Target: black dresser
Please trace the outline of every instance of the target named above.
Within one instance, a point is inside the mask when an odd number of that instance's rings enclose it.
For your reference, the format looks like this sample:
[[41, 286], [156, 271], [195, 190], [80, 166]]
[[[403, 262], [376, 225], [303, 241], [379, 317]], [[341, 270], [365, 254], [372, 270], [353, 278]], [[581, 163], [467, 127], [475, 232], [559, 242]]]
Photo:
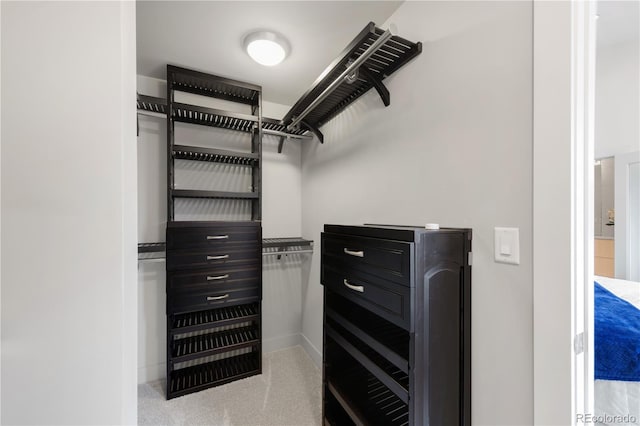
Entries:
[[321, 240], [321, 281], [324, 287], [323, 410], [324, 425], [402, 425], [430, 426], [471, 425], [471, 230], [467, 229], [426, 230], [422, 228], [394, 226], [353, 226], [325, 225]]
[[186, 222], [168, 222], [166, 239], [167, 243], [167, 397], [172, 398], [253, 375], [261, 373], [261, 324], [262, 272], [261, 227], [259, 222]]

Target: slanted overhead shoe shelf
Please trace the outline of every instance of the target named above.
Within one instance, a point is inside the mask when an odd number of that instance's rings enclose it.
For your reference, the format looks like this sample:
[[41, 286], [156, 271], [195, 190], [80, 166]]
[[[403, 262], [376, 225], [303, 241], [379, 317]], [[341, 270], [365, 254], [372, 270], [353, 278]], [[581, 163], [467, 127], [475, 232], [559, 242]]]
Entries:
[[390, 104], [390, 94], [382, 81], [423, 51], [422, 44], [412, 42], [394, 35], [377, 27], [371, 21], [360, 33], [325, 70], [306, 93], [300, 98], [282, 120], [288, 131], [299, 129], [309, 129], [323, 142], [323, 135], [318, 129], [370, 89], [375, 88], [386, 107]]
[[[262, 117], [262, 134], [280, 136], [278, 152], [282, 152], [284, 140], [289, 138], [300, 139], [310, 139], [314, 133], [322, 143], [324, 138], [319, 128], [372, 88], [376, 89], [386, 107], [390, 104], [390, 93], [383, 83], [384, 79], [392, 74], [423, 51], [421, 42], [414, 43], [376, 27], [371, 21], [326, 69], [307, 91], [295, 104], [282, 120]], [[174, 120], [179, 121], [241, 131], [251, 132], [256, 121], [255, 116], [232, 113], [204, 107], [174, 102]], [[191, 72], [190, 79], [182, 81], [174, 81], [174, 87], [182, 91], [251, 104], [254, 100], [255, 92], [251, 87], [239, 88], [221, 82], [213, 85], [204, 77], [200, 79]], [[139, 112], [166, 115], [167, 99], [137, 94], [137, 107]]]

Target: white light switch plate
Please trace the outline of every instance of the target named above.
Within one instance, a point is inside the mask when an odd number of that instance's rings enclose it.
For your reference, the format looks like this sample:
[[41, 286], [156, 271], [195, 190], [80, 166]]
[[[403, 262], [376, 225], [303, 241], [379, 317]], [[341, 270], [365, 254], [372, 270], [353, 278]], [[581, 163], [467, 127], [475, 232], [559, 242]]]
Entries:
[[495, 252], [495, 260], [496, 262], [520, 265], [519, 234], [519, 228], [495, 227], [495, 236], [494, 240]]

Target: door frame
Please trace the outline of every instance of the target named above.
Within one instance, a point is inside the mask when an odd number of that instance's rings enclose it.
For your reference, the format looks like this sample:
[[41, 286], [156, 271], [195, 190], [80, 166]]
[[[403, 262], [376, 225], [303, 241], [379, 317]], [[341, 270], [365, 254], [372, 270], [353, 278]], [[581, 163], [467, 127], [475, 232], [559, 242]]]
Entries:
[[593, 413], [593, 336], [593, 290], [593, 268], [593, 109], [595, 54], [595, 2], [534, 0], [533, 69], [533, 258], [534, 420], [535, 425], [579, 425], [579, 414]]

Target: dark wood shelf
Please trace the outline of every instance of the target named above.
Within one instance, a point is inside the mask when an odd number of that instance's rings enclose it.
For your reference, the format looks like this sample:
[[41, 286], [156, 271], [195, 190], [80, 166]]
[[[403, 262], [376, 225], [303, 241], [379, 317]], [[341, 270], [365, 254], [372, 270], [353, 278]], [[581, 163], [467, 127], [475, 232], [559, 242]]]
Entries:
[[[363, 371], [361, 375], [354, 376], [347, 374], [341, 379], [327, 381], [327, 388], [356, 425], [381, 424], [396, 426], [409, 426], [409, 414], [407, 405], [393, 394], [372, 375]], [[350, 380], [365, 382], [367, 388], [366, 399], [358, 398], [357, 402], [352, 399], [354, 393], [348, 391], [351, 385]]]
[[260, 198], [257, 192], [237, 192], [219, 191], [197, 190], [175, 190], [171, 190], [171, 196], [175, 198], [199, 198], [222, 199], [247, 199], [247, 200]]
[[173, 334], [181, 334], [240, 323], [252, 321], [259, 318], [260, 312], [260, 306], [257, 302], [252, 304], [231, 306], [207, 310], [174, 315], [171, 329]]
[[[216, 126], [204, 120], [194, 124], [200, 124], [213, 127], [218, 127], [243, 131], [251, 131], [253, 124], [258, 120], [253, 116], [242, 114], [234, 116], [234, 114], [225, 111], [195, 106], [192, 107], [188, 104], [182, 104], [182, 115], [195, 117], [200, 112], [208, 113], [211, 118], [212, 113], [218, 122], [224, 123], [226, 117], [227, 126], [223, 125]], [[287, 137], [312, 138], [312, 136], [307, 129], [298, 129], [288, 130], [281, 120], [266, 117], [262, 117], [262, 128], [265, 134]], [[166, 99], [163, 98], [137, 94], [137, 110], [166, 115], [167, 105]], [[241, 121], [235, 121], [235, 126], [231, 125], [234, 118]], [[176, 121], [192, 122], [189, 121], [177, 119]]]
[[327, 324], [325, 324], [326, 335], [329, 337], [345, 351], [372, 374], [399, 398], [407, 404], [409, 400], [409, 378], [407, 374], [394, 366], [372, 350], [368, 349], [365, 345], [359, 344], [357, 338], [351, 339], [344, 336], [354, 337], [344, 333], [340, 334]]
[[260, 351], [254, 351], [249, 353], [214, 361], [185, 368], [171, 371], [167, 391], [169, 399], [177, 397], [216, 386], [260, 373]]
[[173, 102], [173, 117], [174, 121], [233, 130], [245, 132], [250, 132], [255, 129], [260, 117], [251, 115], [231, 112], [195, 105]]
[[245, 153], [233, 151], [200, 147], [180, 145], [173, 145], [173, 158], [178, 159], [196, 161], [213, 162], [251, 166], [259, 162], [259, 155], [256, 153]]
[[166, 108], [167, 106], [166, 99], [157, 97], [149, 96], [145, 95], [137, 94], [137, 109], [140, 110], [166, 115]]
[[[332, 308], [326, 307], [326, 315], [332, 319], [353, 335], [357, 335], [364, 343], [383, 356], [392, 364], [403, 372], [409, 374], [408, 348], [409, 346], [409, 333], [390, 323], [381, 318], [371, 314], [364, 309], [356, 305], [350, 305], [354, 312], [350, 315], [348, 319]], [[365, 331], [364, 324], [368, 324], [367, 328], [376, 330], [375, 337]], [[355, 318], [362, 316], [358, 320], [362, 325], [356, 325]], [[333, 295], [331, 296], [337, 299], [339, 296]]]
[[252, 325], [250, 326], [240, 327], [227, 330], [176, 339], [172, 341], [172, 362], [178, 363], [213, 355], [220, 353], [257, 345], [260, 340], [260, 333], [258, 327]]
[[166, 250], [166, 243], [162, 242], [155, 242], [153, 243], [139, 243], [138, 246], [138, 253], [154, 253], [165, 252]]
[[261, 94], [261, 86], [228, 78], [217, 76], [191, 69], [184, 68], [172, 65], [167, 65], [167, 79], [172, 85], [174, 90], [196, 94], [251, 105], [257, 105]]

